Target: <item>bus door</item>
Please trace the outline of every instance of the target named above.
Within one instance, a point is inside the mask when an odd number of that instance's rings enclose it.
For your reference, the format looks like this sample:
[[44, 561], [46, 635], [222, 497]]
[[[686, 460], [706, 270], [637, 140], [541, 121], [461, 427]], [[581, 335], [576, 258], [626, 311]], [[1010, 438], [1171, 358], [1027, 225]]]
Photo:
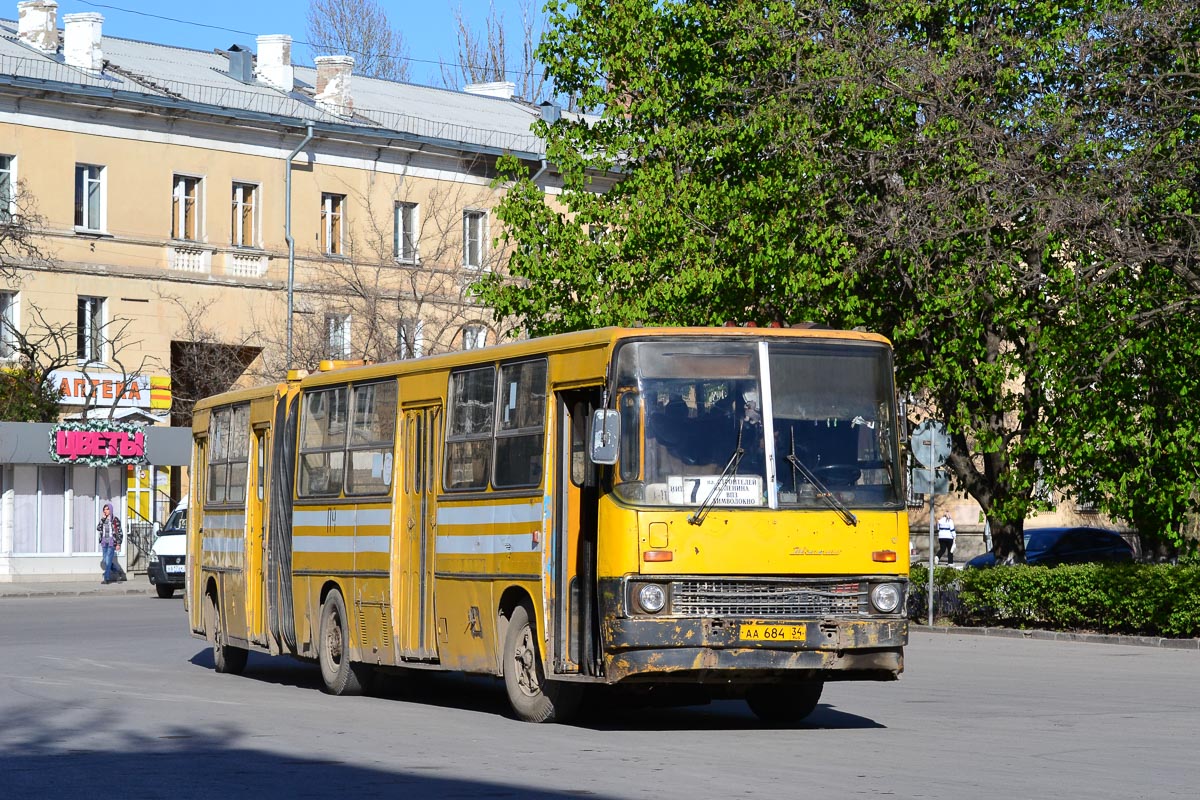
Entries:
[[553, 646], [554, 672], [602, 675], [596, 570], [598, 507], [599, 491], [597, 469], [587, 458], [587, 429], [592, 413], [603, 402], [600, 388], [558, 392], [558, 467], [553, 477], [556, 504], [553, 546], [548, 549], [548, 556], [556, 561], [549, 573], [556, 578], [543, 584], [555, 594], [546, 605], [555, 609]]
[[403, 418], [404, 469], [398, 507], [393, 516], [398, 522], [396, 556], [391, 571], [394, 622], [401, 657], [410, 660], [436, 660], [436, 630], [434, 622], [433, 591], [434, 546], [436, 535], [438, 472], [437, 443], [442, 422], [441, 406], [404, 407]]
[[265, 622], [265, 565], [268, 544], [267, 537], [269, 514], [269, 486], [271, 442], [270, 429], [266, 425], [253, 429], [252, 450], [253, 485], [251, 494], [247, 498], [247, 585], [248, 639], [256, 644], [267, 645], [267, 636]]

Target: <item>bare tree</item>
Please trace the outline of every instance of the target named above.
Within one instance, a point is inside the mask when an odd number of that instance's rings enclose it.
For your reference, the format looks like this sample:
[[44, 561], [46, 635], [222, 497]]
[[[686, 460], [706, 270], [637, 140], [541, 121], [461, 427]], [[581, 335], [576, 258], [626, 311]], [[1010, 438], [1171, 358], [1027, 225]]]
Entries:
[[38, 243], [38, 233], [44, 226], [44, 221], [37, 210], [35, 200], [26, 190], [24, 181], [19, 181], [14, 188], [8, 184], [0, 185], [0, 279], [11, 286], [16, 282], [19, 269], [44, 264], [48, 259]]
[[199, 301], [192, 303], [174, 295], [161, 295], [163, 299], [175, 305], [180, 313], [181, 322], [171, 342], [171, 362], [169, 371], [172, 385], [172, 425], [187, 426], [191, 424], [193, 406], [200, 399], [229, 390], [242, 378], [263, 349], [257, 344], [261, 338], [261, 332], [252, 325], [231, 337], [208, 325], [205, 321], [206, 303]]
[[375, 0], [310, 0], [306, 17], [308, 42], [316, 55], [352, 55], [355, 59], [355, 70], [363, 76], [402, 81], [409, 79], [409, 62], [406, 45], [400, 32], [392, 27], [385, 13]]
[[442, 84], [448, 88], [458, 89], [467, 84], [511, 80], [515, 85], [516, 96], [531, 102], [539, 102], [549, 97], [549, 85], [537, 60], [535, 53], [540, 35], [540, 21], [533, 11], [529, 0], [521, 0], [519, 7], [521, 22], [520, 64], [515, 67], [509, 67], [505, 20], [492, 3], [481, 31], [472, 27], [462, 7], [455, 9], [455, 25], [458, 48], [457, 62], [450, 63], [440, 62]]
[[[487, 216], [485, 209], [495, 202], [495, 190], [486, 186], [440, 183], [419, 196], [407, 175], [376, 175], [365, 192], [346, 187], [360, 211], [354, 215], [346, 238], [346, 258], [333, 259], [311, 251], [297, 291], [298, 300], [293, 320], [293, 355], [296, 366], [313, 370], [321, 360], [337, 357], [378, 363], [461, 349], [468, 332], [476, 332], [491, 344], [509, 335], [509, 327], [472, 299], [471, 286], [478, 275], [497, 268], [504, 261], [504, 251], [486, 246], [486, 224], [480, 228], [481, 251], [477, 265], [463, 265], [464, 214]], [[265, 376], [281, 374], [284, 348], [275, 335], [263, 333], [264, 350], [259, 365]], [[419, 237], [397, 243], [395, 218], [409, 208], [420, 223]], [[349, 349], [339, 353], [346, 319], [349, 323]], [[279, 326], [262, 325], [264, 332]]]
[[[143, 377], [154, 363], [153, 358], [143, 355], [135, 367], [127, 363], [123, 354], [141, 344], [129, 339], [131, 320], [117, 317], [100, 326], [97, 332], [110, 352], [106, 364], [80, 363], [76, 345], [77, 328], [74, 321], [62, 322], [49, 319], [41, 307], [29, 303], [30, 323], [22, 330], [4, 319], [0, 324], [14, 351], [13, 366], [5, 372], [0, 399], [0, 418], [28, 421], [53, 421], [57, 419], [61, 392], [52, 384], [51, 376], [55, 371], [69, 367], [76, 367], [86, 385], [90, 385], [95, 367], [114, 368], [121, 376], [120, 383], [127, 386]], [[123, 392], [115, 392], [107, 406], [93, 391], [86, 394], [82, 415], [88, 417], [94, 409], [107, 409], [107, 418], [112, 419], [120, 405]]]

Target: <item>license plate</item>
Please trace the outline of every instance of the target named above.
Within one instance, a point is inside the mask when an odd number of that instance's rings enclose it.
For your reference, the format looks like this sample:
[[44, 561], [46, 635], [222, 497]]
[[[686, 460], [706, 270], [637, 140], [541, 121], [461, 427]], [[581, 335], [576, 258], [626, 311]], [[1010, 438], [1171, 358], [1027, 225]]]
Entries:
[[165, 572], [170, 573], [183, 573], [185, 570], [185, 565], [165, 565]]
[[779, 625], [752, 623], [744, 623], [739, 626], [739, 638], [743, 641], [756, 641], [765, 642], [784, 641], [801, 642], [806, 640], [806, 627], [802, 625]]

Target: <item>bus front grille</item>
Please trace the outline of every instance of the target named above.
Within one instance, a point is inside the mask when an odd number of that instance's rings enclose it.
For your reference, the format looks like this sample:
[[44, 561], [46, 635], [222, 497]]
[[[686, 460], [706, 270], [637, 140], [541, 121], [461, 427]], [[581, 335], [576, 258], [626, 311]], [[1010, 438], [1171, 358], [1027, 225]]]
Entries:
[[682, 580], [671, 583], [671, 606], [673, 614], [705, 616], [785, 617], [819, 615], [841, 615], [866, 613], [868, 607], [866, 582], [815, 581], [802, 583], [769, 581], [729, 580]]

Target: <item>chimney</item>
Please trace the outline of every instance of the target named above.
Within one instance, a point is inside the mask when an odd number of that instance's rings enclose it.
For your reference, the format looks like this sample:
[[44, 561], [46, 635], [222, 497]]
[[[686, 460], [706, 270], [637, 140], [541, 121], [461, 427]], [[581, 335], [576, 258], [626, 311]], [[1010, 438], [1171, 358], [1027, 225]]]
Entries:
[[353, 115], [353, 101], [350, 82], [354, 59], [349, 56], [322, 56], [314, 59], [317, 69], [316, 94], [315, 98], [319, 107], [328, 112], [340, 116], [347, 117]]
[[258, 35], [257, 74], [260, 79], [274, 88], [284, 92], [291, 92], [294, 88], [294, 72], [291, 60], [292, 38], [287, 34]]
[[229, 64], [228, 69], [230, 76], [244, 84], [254, 84], [253, 53], [250, 48], [244, 45], [233, 44], [226, 52]]
[[58, 52], [59, 36], [57, 26], [57, 3], [53, 0], [26, 0], [18, 3], [18, 38], [20, 42], [44, 53], [51, 54]]
[[103, 54], [101, 46], [103, 15], [93, 12], [84, 12], [64, 15], [64, 59], [67, 65], [99, 73], [103, 67]]
[[551, 125], [557, 122], [561, 119], [562, 113], [561, 107], [551, 101], [546, 101], [540, 104], [540, 113], [542, 120]]
[[508, 81], [498, 81], [494, 82], [472, 83], [463, 87], [462, 91], [468, 94], [490, 97], [509, 100], [514, 97], [516, 86], [514, 82]]

